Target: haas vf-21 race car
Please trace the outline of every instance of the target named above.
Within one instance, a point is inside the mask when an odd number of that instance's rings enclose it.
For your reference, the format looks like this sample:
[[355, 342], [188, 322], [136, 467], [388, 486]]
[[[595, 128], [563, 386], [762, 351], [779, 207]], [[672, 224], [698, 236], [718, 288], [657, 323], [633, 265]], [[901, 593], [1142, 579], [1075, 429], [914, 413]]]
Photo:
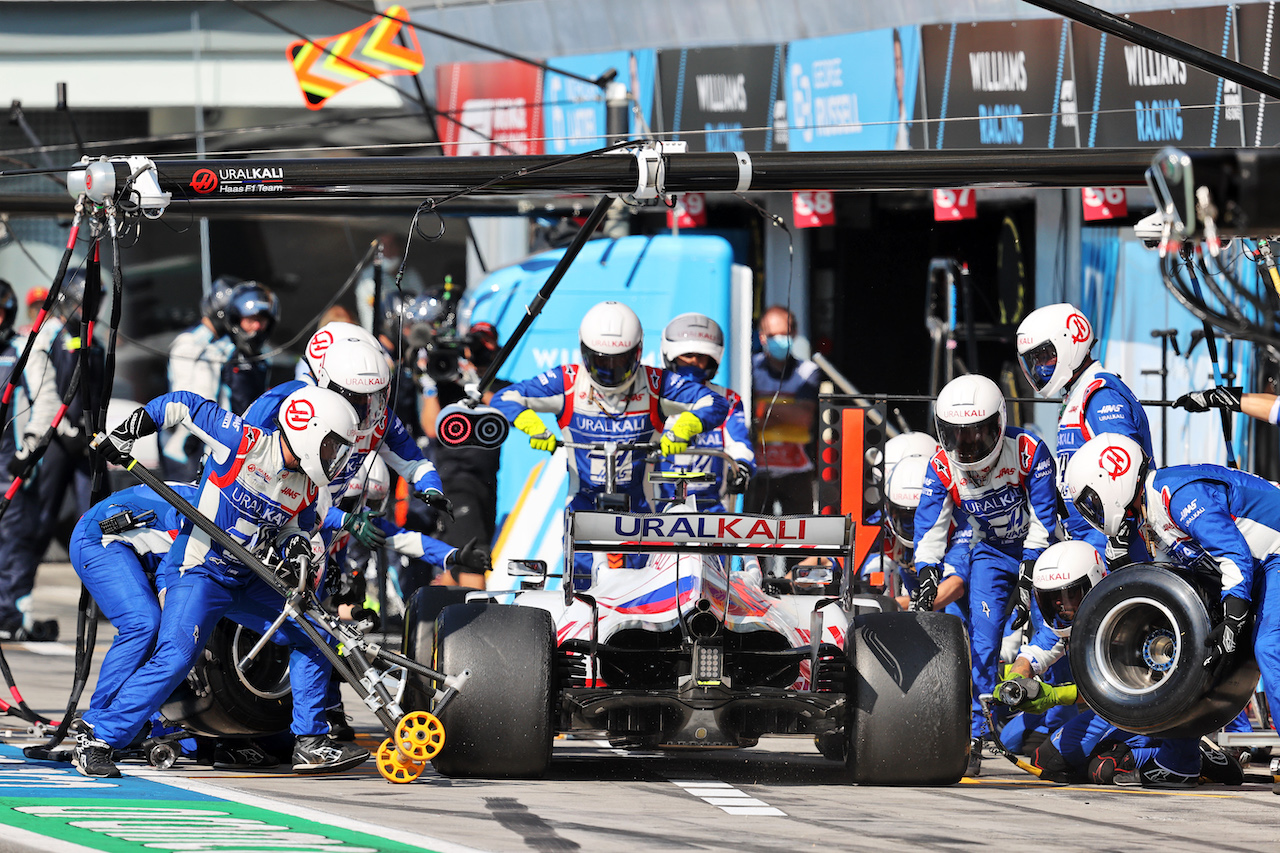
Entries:
[[[470, 777], [537, 777], [547, 769], [557, 732], [590, 733], [622, 747], [723, 749], [754, 746], [763, 734], [809, 734], [824, 757], [844, 762], [853, 781], [872, 784], [931, 785], [957, 783], [966, 769], [969, 746], [969, 654], [961, 620], [943, 613], [898, 611], [892, 598], [853, 595], [839, 577], [813, 595], [772, 594], [761, 585], [759, 572], [730, 570], [747, 558], [770, 556], [827, 558], [836, 566], [850, 556], [852, 522], [844, 516], [770, 516], [700, 513], [678, 502], [664, 513], [577, 511], [566, 516], [565, 565], [571, 572], [575, 553], [608, 554], [595, 560], [589, 588], [576, 590], [567, 576], [562, 590], [545, 589], [549, 574], [541, 561], [511, 561], [524, 589], [510, 595], [491, 591], [479, 600], [439, 608], [439, 593], [428, 587], [411, 599], [406, 617], [405, 654], [451, 671], [466, 667], [473, 677], [440, 717], [450, 736], [432, 763], [444, 775]], [[648, 554], [641, 568], [625, 568], [641, 561], [621, 554]]]

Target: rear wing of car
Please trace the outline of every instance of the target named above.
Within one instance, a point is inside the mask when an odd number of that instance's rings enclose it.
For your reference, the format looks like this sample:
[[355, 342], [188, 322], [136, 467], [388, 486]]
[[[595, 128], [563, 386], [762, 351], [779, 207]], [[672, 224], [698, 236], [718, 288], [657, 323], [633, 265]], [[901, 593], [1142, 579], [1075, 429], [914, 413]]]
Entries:
[[571, 511], [566, 534], [566, 552], [599, 552], [632, 553], [672, 552], [703, 554], [806, 556], [846, 558], [850, 556], [852, 523], [848, 517], [826, 515], [776, 516], [724, 513], [685, 513], [649, 514]]

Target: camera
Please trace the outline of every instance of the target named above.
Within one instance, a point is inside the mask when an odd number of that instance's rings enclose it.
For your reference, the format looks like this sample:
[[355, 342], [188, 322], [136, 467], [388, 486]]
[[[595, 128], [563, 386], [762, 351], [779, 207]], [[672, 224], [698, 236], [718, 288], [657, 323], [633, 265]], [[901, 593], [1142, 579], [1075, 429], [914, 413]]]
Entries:
[[438, 334], [421, 348], [425, 358], [425, 372], [436, 382], [455, 382], [461, 378], [460, 361], [464, 354], [464, 340], [457, 336], [456, 332], [450, 331]]

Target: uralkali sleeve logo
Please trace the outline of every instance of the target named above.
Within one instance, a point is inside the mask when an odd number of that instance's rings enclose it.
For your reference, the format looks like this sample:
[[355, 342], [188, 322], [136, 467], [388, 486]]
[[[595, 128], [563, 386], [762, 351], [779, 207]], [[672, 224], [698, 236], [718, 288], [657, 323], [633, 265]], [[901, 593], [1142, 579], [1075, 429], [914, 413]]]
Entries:
[[750, 551], [802, 550], [808, 553], [843, 555], [849, 548], [849, 523], [846, 517], [818, 516], [777, 517], [716, 513], [684, 513], [653, 515], [583, 511], [573, 513], [571, 533], [576, 549], [581, 550], [629, 545], [646, 550], [669, 548], [674, 550], [699, 549]]

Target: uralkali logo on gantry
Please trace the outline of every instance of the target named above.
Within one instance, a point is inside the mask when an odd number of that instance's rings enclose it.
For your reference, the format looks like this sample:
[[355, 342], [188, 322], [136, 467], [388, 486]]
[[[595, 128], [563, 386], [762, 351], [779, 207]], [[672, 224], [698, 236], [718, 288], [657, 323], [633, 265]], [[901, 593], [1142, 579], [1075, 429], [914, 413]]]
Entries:
[[201, 168], [195, 172], [189, 185], [194, 192], [204, 195], [217, 191], [228, 194], [283, 192], [283, 169], [279, 167], [253, 167], [235, 168], [229, 167], [216, 170]]

